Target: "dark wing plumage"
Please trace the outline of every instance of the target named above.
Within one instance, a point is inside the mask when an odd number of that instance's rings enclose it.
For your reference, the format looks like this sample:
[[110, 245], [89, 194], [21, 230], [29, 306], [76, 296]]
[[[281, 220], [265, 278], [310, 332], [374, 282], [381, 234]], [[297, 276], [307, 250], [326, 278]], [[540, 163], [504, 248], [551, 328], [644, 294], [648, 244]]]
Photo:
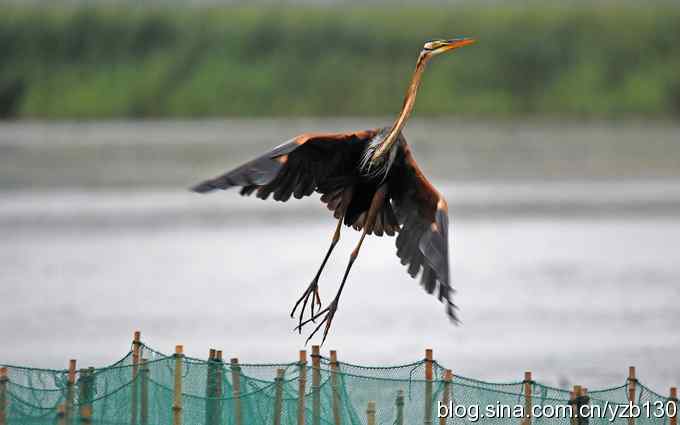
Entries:
[[392, 173], [390, 181], [390, 194], [399, 222], [402, 226], [396, 241], [397, 254], [402, 264], [408, 266], [408, 273], [415, 278], [422, 268], [421, 284], [430, 295], [436, 290], [439, 300], [445, 304], [447, 314], [453, 321], [458, 322], [452, 298], [454, 291], [450, 283], [448, 249], [448, 207], [445, 200], [424, 175], [415, 160], [408, 145], [404, 140], [400, 145], [400, 159]]
[[324, 134], [303, 134], [240, 166], [218, 177], [202, 182], [191, 189], [202, 194], [217, 189], [226, 189], [240, 185], [242, 195], [249, 195], [254, 192], [259, 198], [266, 199], [272, 194], [275, 200], [285, 202], [292, 196], [298, 199], [310, 195], [315, 191], [325, 194], [335, 194], [338, 190], [352, 185], [358, 178], [355, 166], [366, 142], [376, 135], [377, 129], [350, 133]]

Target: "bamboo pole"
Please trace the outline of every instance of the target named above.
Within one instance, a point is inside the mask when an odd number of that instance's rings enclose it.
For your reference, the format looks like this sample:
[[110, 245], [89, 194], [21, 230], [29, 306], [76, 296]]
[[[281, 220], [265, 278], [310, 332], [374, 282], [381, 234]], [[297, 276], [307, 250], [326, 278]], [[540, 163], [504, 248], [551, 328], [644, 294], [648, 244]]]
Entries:
[[[635, 404], [636, 388], [636, 372], [634, 366], [629, 366], [628, 387], [628, 400], [630, 404]], [[628, 425], [635, 425], [635, 418], [631, 414], [628, 420]]]
[[141, 338], [141, 331], [135, 331], [133, 336], [132, 349], [132, 380], [131, 395], [130, 416], [131, 414], [130, 423], [132, 425], [136, 425], [138, 416], [138, 396], [139, 392], [137, 379], [138, 375], [140, 358]]
[[395, 405], [396, 403], [396, 409], [397, 411], [396, 416], [395, 425], [404, 425], [404, 418], [403, 414], [404, 402], [404, 394], [403, 390], [398, 390]]
[[674, 407], [674, 410], [672, 415], [670, 415], [669, 421], [669, 425], [678, 425], [678, 414], [677, 410], [678, 406], [678, 394], [677, 387], [671, 387], [670, 390], [670, 399], [669, 401], [673, 403]]
[[88, 369], [82, 368], [79, 372], [78, 386], [79, 390], [79, 406], [80, 422], [83, 424], [91, 423], [92, 409], [91, 403], [93, 390], [91, 381], [93, 377], [94, 372], [93, 368]]
[[215, 385], [215, 370], [216, 350], [211, 348], [209, 351], [208, 361], [206, 367], [206, 384], [205, 395], [206, 399], [205, 404], [205, 419], [204, 423], [207, 425], [214, 425], [215, 407], [214, 409]]
[[313, 398], [312, 415], [312, 425], [320, 425], [320, 418], [321, 414], [320, 403], [320, 386], [321, 382], [320, 359], [320, 345], [312, 345], [312, 394]]
[[368, 401], [367, 412], [366, 410], [367, 416], [367, 425], [375, 425], [375, 421], [376, 405], [375, 401]]
[[[444, 385], [442, 399], [442, 405], [448, 406], [450, 398], [450, 389], [453, 376], [451, 369], [446, 369], [444, 376]], [[439, 421], [440, 425], [446, 425], [447, 420], [446, 416], [442, 416]]]
[[331, 368], [331, 376], [332, 398], [332, 409], [334, 421], [334, 425], [341, 425], [340, 395], [340, 391], [338, 379], [338, 370], [339, 366], [337, 358], [337, 354], [336, 350], [330, 350]]
[[65, 403], [63, 403], [58, 405], [57, 410], [57, 424], [60, 425], [65, 425], [67, 424], [66, 413], [66, 407]]
[[522, 422], [525, 425], [531, 425], [532, 420], [531, 416], [532, 410], [532, 386], [533, 382], [532, 377], [532, 371], [525, 371], [524, 376], [524, 383], [523, 381], [525, 404], [525, 412], [524, 418]]
[[[579, 409], [581, 405], [587, 405], [590, 403], [590, 399], [588, 395], [588, 389], [584, 386], [581, 391], [581, 402], [579, 405]], [[580, 425], [588, 425], [589, 421], [589, 417], [581, 417], [580, 420]]]
[[298, 408], [297, 425], [305, 425], [305, 397], [307, 374], [307, 356], [305, 350], [301, 350], [299, 351], [298, 394]]
[[0, 369], [0, 425], [7, 425], [7, 399], [8, 401], [7, 392], [7, 388], [9, 380], [8, 375], [8, 370], [5, 366]]
[[283, 392], [283, 385], [285, 370], [283, 369], [277, 369], [277, 372], [275, 380], [275, 386], [276, 384], [275, 393], [274, 416], [273, 420], [275, 425], [281, 425], [282, 414]]
[[234, 425], [241, 425], [242, 423], [241, 411], [240, 390], [240, 368], [238, 358], [233, 358], [230, 360], [230, 364], [232, 376], [232, 391], [234, 418]]
[[432, 425], [433, 385], [432, 381], [433, 379], [433, 349], [426, 349], [425, 364], [425, 400], [424, 425]]
[[66, 402], [64, 415], [67, 423], [71, 423], [74, 413], [75, 386], [76, 380], [76, 359], [70, 359], [69, 364], [67, 379]]
[[215, 424], [220, 425], [222, 420], [223, 404], [223, 381], [224, 373], [223, 352], [217, 349], [215, 358], [216, 362], [215, 379]]
[[148, 425], [149, 413], [149, 394], [148, 390], [149, 384], [149, 367], [147, 359], [142, 358], [140, 362], [140, 390], [141, 394], [140, 407], [140, 425]]
[[579, 385], [574, 385], [573, 389], [574, 395], [574, 408], [575, 424], [579, 425], [581, 423], [580, 410], [581, 401], [582, 393], [582, 387]]
[[88, 405], [89, 406], [81, 406], [80, 409], [80, 421], [82, 425], [91, 424], [92, 422], [92, 407]]
[[175, 350], [174, 384], [174, 400], [172, 409], [173, 411], [173, 425], [182, 425], [182, 386], [183, 364], [183, 345], [176, 345]]

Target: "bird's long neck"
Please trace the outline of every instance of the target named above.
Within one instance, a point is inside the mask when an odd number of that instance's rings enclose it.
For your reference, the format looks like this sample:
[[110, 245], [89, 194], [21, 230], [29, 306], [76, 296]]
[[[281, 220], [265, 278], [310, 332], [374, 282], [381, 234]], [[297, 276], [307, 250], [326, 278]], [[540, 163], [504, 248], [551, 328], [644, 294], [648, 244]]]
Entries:
[[414, 106], [418, 89], [419, 87], [423, 72], [429, 59], [429, 55], [421, 53], [418, 59], [416, 66], [406, 93], [403, 105], [400, 113], [384, 140], [374, 153], [373, 160], [377, 160], [383, 157], [390, 149], [397, 140], [400, 132], [405, 125]]

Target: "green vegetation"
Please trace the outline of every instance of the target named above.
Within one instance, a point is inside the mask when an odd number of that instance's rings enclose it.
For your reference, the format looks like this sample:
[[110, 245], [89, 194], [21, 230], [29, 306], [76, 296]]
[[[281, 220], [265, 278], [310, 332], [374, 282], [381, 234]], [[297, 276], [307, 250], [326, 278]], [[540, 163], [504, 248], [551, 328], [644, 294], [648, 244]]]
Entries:
[[611, 117], [634, 116], [666, 118], [680, 116], [680, 8], [671, 6], [618, 6], [613, 2], [607, 5], [562, 7], [536, 5], [531, 8], [500, 6], [365, 8], [302, 7], [146, 8], [101, 6], [70, 8], [5, 6], [0, 17], [0, 117], [59, 118], [351, 115], [380, 115], [393, 113], [399, 108], [408, 79], [424, 39], [468, 34], [479, 38], [479, 43], [437, 60], [426, 75], [416, 109], [418, 115], [468, 114], [477, 116], [566, 115], [581, 117]]

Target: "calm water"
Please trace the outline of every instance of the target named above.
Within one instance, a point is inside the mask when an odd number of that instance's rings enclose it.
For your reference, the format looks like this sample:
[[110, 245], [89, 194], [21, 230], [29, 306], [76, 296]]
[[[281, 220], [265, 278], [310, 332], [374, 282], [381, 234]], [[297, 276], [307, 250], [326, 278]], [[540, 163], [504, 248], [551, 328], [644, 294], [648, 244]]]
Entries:
[[[590, 125], [454, 123], [417, 121], [407, 130], [426, 169], [451, 202], [452, 271], [463, 327], [449, 325], [442, 306], [408, 277], [396, 258], [393, 238], [368, 238], [351, 275], [327, 345], [347, 361], [373, 364], [400, 363], [421, 359], [425, 347], [434, 347], [437, 359], [459, 374], [490, 380], [518, 380], [527, 369], [538, 379], [556, 385], [575, 382], [592, 388], [623, 383], [628, 365], [637, 365], [640, 379], [663, 394], [680, 380], [680, 183], [678, 129], [671, 126], [596, 124]], [[315, 197], [286, 205], [239, 197], [233, 192], [199, 197], [184, 188], [302, 130], [366, 127], [359, 121], [241, 122], [202, 123], [10, 124], [0, 125], [0, 240], [0, 362], [65, 367], [67, 358], [77, 357], [83, 366], [109, 363], [125, 352], [133, 329], [141, 329], [148, 344], [165, 351], [182, 342], [189, 354], [204, 357], [211, 346], [249, 362], [293, 361], [305, 338], [294, 333], [289, 310], [313, 275], [330, 240], [334, 223]], [[358, 233], [347, 229], [320, 283], [323, 300], [332, 298]], [[646, 134], [647, 151], [633, 141]]]

